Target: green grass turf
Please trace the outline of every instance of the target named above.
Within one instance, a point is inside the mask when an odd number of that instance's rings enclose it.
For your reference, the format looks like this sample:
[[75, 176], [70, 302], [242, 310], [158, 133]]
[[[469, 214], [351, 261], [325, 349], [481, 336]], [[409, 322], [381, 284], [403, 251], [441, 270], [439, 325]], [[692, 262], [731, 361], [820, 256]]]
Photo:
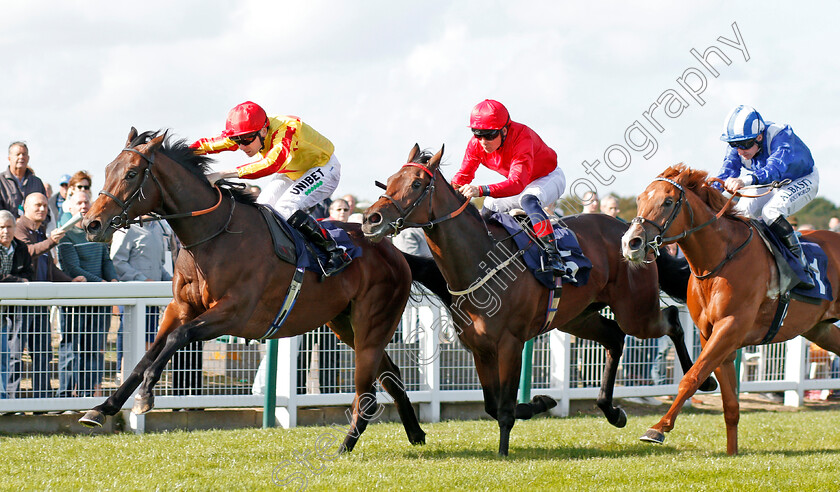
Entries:
[[[512, 433], [510, 457], [497, 457], [498, 427], [492, 420], [422, 424], [427, 433], [427, 446], [410, 446], [400, 424], [372, 424], [351, 455], [318, 457], [315, 452], [320, 436], [328, 454], [335, 444], [326, 427], [306, 427], [291, 429], [177, 432], [139, 435], [0, 437], [0, 488], [10, 490], [280, 490], [271, 479], [288, 480], [290, 489], [323, 490], [644, 490], [838, 490], [840, 484], [840, 411], [754, 412], [741, 414], [739, 457], [726, 456], [723, 417], [719, 414], [682, 414], [662, 447], [640, 442], [637, 438], [658, 418], [653, 416], [631, 417], [626, 429], [615, 429], [602, 417], [543, 418], [517, 423]], [[296, 460], [308, 454], [311, 470]]]

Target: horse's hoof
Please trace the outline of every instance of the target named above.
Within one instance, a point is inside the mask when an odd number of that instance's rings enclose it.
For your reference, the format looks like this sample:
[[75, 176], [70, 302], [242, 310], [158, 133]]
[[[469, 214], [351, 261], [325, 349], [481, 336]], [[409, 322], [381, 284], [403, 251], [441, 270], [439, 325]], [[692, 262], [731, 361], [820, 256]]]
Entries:
[[412, 445], [425, 445], [426, 443], [425, 437], [426, 435], [425, 433], [421, 433], [421, 434], [417, 436], [409, 437], [409, 440]]
[[639, 439], [644, 442], [648, 442], [658, 444], [663, 444], [665, 437], [664, 433], [651, 428]]
[[92, 428], [102, 427], [105, 421], [106, 417], [102, 412], [95, 410], [89, 410], [83, 417], [79, 419], [79, 423], [84, 426]]
[[715, 378], [709, 376], [698, 389], [701, 391], [707, 392], [714, 391], [718, 388], [718, 384]]
[[549, 410], [557, 406], [556, 400], [546, 395], [536, 395], [532, 398], [531, 403], [532, 405], [540, 408], [539, 412], [534, 413], [541, 413]]
[[617, 407], [618, 415], [614, 421], [610, 421], [611, 424], [617, 428], [622, 428], [626, 426], [627, 422], [627, 416], [625, 411], [622, 407]]
[[147, 397], [142, 397], [139, 395], [135, 396], [135, 401], [134, 405], [132, 409], [132, 413], [139, 415], [145, 414], [154, 408], [154, 396], [150, 395]]

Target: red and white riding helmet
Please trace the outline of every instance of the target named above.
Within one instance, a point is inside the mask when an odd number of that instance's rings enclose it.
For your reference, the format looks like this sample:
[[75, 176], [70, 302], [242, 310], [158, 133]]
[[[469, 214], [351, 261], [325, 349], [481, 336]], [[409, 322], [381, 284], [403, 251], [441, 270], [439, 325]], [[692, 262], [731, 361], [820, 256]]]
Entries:
[[510, 121], [509, 113], [503, 104], [495, 100], [486, 99], [475, 106], [471, 112], [470, 123], [470, 128], [484, 130], [499, 130], [506, 126]]
[[226, 129], [222, 132], [222, 136], [227, 137], [242, 135], [259, 131], [268, 123], [266, 112], [257, 104], [250, 101], [247, 101], [234, 107], [228, 114], [226, 124]]

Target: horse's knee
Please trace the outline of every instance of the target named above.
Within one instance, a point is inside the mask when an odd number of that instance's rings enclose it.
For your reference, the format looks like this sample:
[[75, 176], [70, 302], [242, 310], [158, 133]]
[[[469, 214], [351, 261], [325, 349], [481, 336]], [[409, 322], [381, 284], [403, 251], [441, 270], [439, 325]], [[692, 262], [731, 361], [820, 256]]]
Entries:
[[493, 419], [497, 419], [498, 421], [498, 410], [496, 406], [490, 402], [485, 402], [485, 410], [488, 415], [490, 415]]

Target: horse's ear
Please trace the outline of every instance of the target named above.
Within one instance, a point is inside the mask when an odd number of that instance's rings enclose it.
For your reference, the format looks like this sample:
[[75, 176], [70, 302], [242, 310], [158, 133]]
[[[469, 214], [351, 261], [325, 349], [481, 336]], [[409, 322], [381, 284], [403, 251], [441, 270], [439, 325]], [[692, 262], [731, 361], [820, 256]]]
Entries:
[[440, 163], [444, 153], [444, 147], [445, 147], [442, 143], [441, 149], [432, 157], [427, 166], [429, 168], [434, 168], [438, 167]]
[[132, 126], [129, 132], [128, 137], [126, 143], [126, 147], [129, 147], [132, 141], [137, 137], [138, 133], [138, 132], [135, 127]]
[[165, 140], [167, 136], [168, 131], [165, 131], [148, 142], [147, 150], [150, 154], [158, 150]]
[[419, 153], [420, 152], [420, 148], [418, 144], [416, 142], [409, 154], [408, 158], [406, 162], [413, 162], [415, 158]]

